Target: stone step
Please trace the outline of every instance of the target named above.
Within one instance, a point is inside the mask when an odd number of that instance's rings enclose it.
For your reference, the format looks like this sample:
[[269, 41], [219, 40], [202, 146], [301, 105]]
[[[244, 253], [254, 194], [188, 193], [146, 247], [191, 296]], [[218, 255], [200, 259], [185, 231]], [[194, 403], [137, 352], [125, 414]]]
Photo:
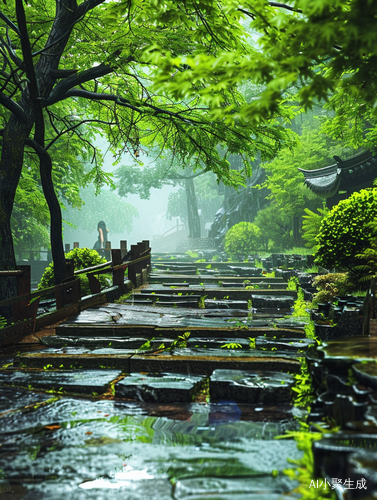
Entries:
[[168, 307], [191, 308], [198, 308], [198, 300], [186, 300], [166, 301], [158, 299], [154, 300], [150, 298], [146, 298], [145, 300], [136, 300], [130, 299], [122, 302], [126, 304], [138, 305], [147, 304], [152, 305], [157, 304], [161, 307]]
[[262, 281], [258, 283], [254, 283], [234, 282], [224, 281], [220, 283], [220, 287], [227, 288], [244, 288], [248, 287], [254, 290], [263, 289], [286, 290], [287, 286], [285, 282], [274, 282], [266, 283]]
[[63, 323], [56, 327], [56, 334], [62, 337], [72, 336], [73, 337], [105, 337], [107, 340], [109, 337], [126, 338], [132, 337], [141, 338], [151, 338], [155, 336], [161, 336], [175, 338], [187, 331], [190, 331], [192, 336], [229, 337], [231, 331], [236, 335], [247, 338], [260, 336], [273, 337], [302, 338], [306, 336], [302, 330], [290, 328], [256, 327], [245, 328], [245, 324], [230, 324], [221, 328], [219, 327], [200, 327], [196, 326], [174, 327], [165, 328], [161, 326], [137, 325], [100, 325], [72, 323]]
[[190, 403], [202, 384], [206, 379], [202, 376], [190, 376], [179, 374], [148, 374], [132, 373], [115, 384], [115, 397], [131, 399], [147, 402], [164, 403], [178, 403], [183, 402]]
[[191, 284], [203, 282], [204, 283], [211, 283], [228, 282], [226, 281], [243, 283], [246, 280], [250, 281], [251, 284], [255, 283], [257, 284], [262, 281], [266, 283], [285, 283], [283, 279], [278, 277], [274, 278], [267, 278], [263, 276], [259, 277], [238, 277], [233, 275], [225, 276], [221, 273], [220, 275], [216, 276], [201, 275], [191, 276], [182, 275], [158, 274], [152, 273], [147, 281], [151, 284], [156, 283], [172, 283], [181, 281]]
[[[218, 298], [219, 299], [242, 300], [249, 300], [253, 298], [253, 296], [282, 297], [288, 297], [293, 300], [297, 300], [297, 292], [284, 289], [274, 290], [276, 289], [258, 289], [252, 290], [228, 288], [219, 288], [215, 289], [202, 287], [204, 288], [195, 288], [195, 295], [199, 295], [201, 296], [205, 295], [210, 299]], [[147, 295], [153, 292], [157, 295], [158, 294], [170, 295], [173, 289], [150, 287], [140, 290], [140, 296], [141, 295]], [[186, 288], [174, 288], [174, 294], [180, 293], [185, 294], [189, 293]], [[139, 295], [139, 294], [135, 294], [134, 296]]]
[[270, 371], [248, 371], [221, 369], [216, 369], [210, 377], [210, 391], [211, 401], [228, 400], [239, 402], [246, 402], [256, 404], [279, 404], [290, 403], [292, 399], [292, 388], [295, 382], [295, 378], [291, 375]]
[[31, 390], [49, 390], [57, 392], [63, 392], [90, 395], [97, 395], [102, 394], [108, 391], [112, 383], [120, 377], [122, 371], [116, 370], [99, 370], [53, 371], [45, 370], [43, 371], [33, 371], [29, 372], [23, 371], [0, 371], [0, 386], [4, 387], [7, 386], [25, 388]]
[[71, 369], [117, 369], [125, 373], [160, 373], [164, 372], [173, 373], [191, 373], [203, 375], [210, 375], [215, 369], [262, 370], [279, 371], [295, 373], [300, 372], [300, 363], [297, 357], [290, 355], [278, 355], [255, 350], [251, 353], [247, 350], [238, 349], [234, 350], [226, 349], [200, 349], [186, 348], [149, 354], [134, 354], [135, 351], [115, 349], [98, 349], [91, 351], [84, 349], [65, 348], [65, 351], [49, 350], [16, 355], [14, 365], [26, 368], [53, 368], [66, 370]]
[[189, 298], [191, 302], [192, 301], [196, 300], [196, 303], [203, 296], [200, 294], [195, 294], [192, 292], [188, 292], [185, 289], [185, 293], [180, 292], [172, 294], [170, 289], [168, 293], [149, 292], [149, 291], [141, 290], [141, 293], [137, 293], [133, 295], [133, 299], [139, 300], [150, 299], [154, 301], [158, 300], [162, 300], [165, 302], [170, 302], [187, 301]]

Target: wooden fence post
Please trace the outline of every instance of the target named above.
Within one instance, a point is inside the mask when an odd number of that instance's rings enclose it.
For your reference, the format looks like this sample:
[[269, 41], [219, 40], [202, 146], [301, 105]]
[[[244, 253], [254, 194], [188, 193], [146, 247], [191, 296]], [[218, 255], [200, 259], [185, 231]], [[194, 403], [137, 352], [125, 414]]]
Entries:
[[122, 259], [124, 258], [127, 253], [127, 240], [121, 240], [120, 242], [121, 258]]
[[107, 261], [110, 261], [111, 257], [111, 241], [106, 241], [105, 244], [105, 248], [104, 255]]
[[[113, 269], [113, 286], [115, 286], [119, 285], [119, 286], [123, 285], [124, 281], [124, 268], [120, 268], [116, 270]], [[122, 264], [121, 249], [112, 249], [111, 252], [112, 267]]]
[[[137, 264], [130, 264], [128, 267], [128, 277], [135, 287], [137, 286], [136, 273], [137, 275]], [[136, 245], [131, 245], [130, 260], [135, 260], [138, 256], [138, 246]]]
[[[149, 252], [149, 258], [145, 261], [144, 266], [147, 267], [147, 266], [149, 267], [148, 271], [148, 275], [149, 275], [151, 267], [151, 252]], [[150, 241], [148, 240], [142, 240], [142, 241], [145, 245], [145, 250], [148, 250], [150, 247]]]
[[55, 292], [56, 302], [56, 308], [59, 309], [65, 306], [65, 305], [77, 302], [81, 299], [81, 294], [80, 279], [74, 280], [74, 259], [66, 259], [67, 276], [66, 280], [67, 282], [67, 288], [63, 288]]
[[[17, 295], [26, 295], [30, 294], [31, 290], [31, 269], [30, 265], [21, 265], [16, 267], [17, 270], [22, 271], [22, 274], [17, 274]], [[13, 316], [15, 321], [19, 321], [25, 319], [24, 313], [29, 304], [29, 300], [24, 300], [26, 301], [21, 301], [12, 305], [12, 310]]]

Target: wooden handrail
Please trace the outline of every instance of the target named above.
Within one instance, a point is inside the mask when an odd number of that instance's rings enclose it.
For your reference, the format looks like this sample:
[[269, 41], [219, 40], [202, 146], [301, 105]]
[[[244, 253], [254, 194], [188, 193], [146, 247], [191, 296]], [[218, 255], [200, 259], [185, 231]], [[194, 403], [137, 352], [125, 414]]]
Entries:
[[112, 261], [109, 261], [98, 265], [83, 269], [78, 270], [74, 272], [74, 275], [78, 275], [101, 269], [106, 268], [104, 267], [109, 267], [112, 265]]
[[0, 271], [0, 277], [5, 276], [5, 277], [10, 276], [24, 275], [24, 271], [20, 270], [6, 270], [4, 271]]
[[[0, 307], [8, 306], [26, 300], [28, 301], [35, 297], [42, 297], [65, 288], [68, 288], [74, 284], [77, 278], [58, 285], [26, 294], [0, 301]], [[144, 256], [137, 259], [120, 264], [113, 267], [111, 261], [84, 269], [75, 271], [74, 275], [77, 276], [81, 274], [96, 274], [96, 272], [101, 271], [101, 274], [105, 272], [105, 268], [109, 267], [109, 272], [111, 272], [122, 268], [126, 268], [130, 265], [138, 263], [149, 258], [151, 249], [149, 248], [140, 254]], [[12, 270], [10, 271], [0, 271], [0, 276], [14, 276], [21, 275], [25, 272], [21, 270]], [[10, 274], [4, 274], [6, 273], [12, 273]]]
[[55, 286], [29, 293], [29, 294], [22, 295], [4, 300], [0, 302], [0, 307], [1, 307], [27, 300], [28, 301], [35, 297], [41, 297], [57, 291], [66, 288], [68, 288], [73, 285], [76, 281], [74, 278], [73, 280], [65, 282]]

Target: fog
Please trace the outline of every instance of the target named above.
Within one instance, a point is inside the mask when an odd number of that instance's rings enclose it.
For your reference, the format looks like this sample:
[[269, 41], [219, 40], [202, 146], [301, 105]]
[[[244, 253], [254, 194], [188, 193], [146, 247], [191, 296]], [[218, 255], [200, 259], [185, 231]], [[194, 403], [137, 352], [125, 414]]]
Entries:
[[[166, 216], [169, 194], [178, 190], [180, 187], [166, 186], [160, 189], [152, 189], [150, 199], [141, 199], [139, 195], [131, 194], [121, 198], [115, 191], [104, 185], [98, 195], [94, 197], [94, 191], [88, 193], [88, 189], [81, 189], [80, 194], [86, 203], [80, 210], [69, 208], [63, 212], [63, 219], [75, 224], [75, 228], [64, 223], [64, 243], [73, 248], [74, 242], [78, 242], [80, 247], [93, 247], [98, 237], [97, 225], [100, 220], [104, 221], [108, 230], [108, 239], [111, 243], [112, 248], [120, 248], [119, 240], [127, 240], [129, 246], [143, 240], [150, 240], [154, 245], [155, 249], [162, 251], [174, 251], [178, 243], [187, 236], [187, 231], [182, 229], [182, 221], [177, 216], [168, 221]], [[176, 232], [177, 224], [181, 224], [178, 238], [171, 237], [168, 246], [160, 249], [161, 243], [157, 240], [167, 232], [171, 233]], [[112, 166], [113, 156], [107, 152], [104, 157], [104, 165], [103, 169], [107, 172], [114, 173], [119, 165]], [[124, 208], [125, 203], [132, 205], [137, 210], [138, 215], [132, 217], [132, 213]], [[132, 164], [132, 158], [128, 155], [124, 155], [120, 164]], [[99, 140], [103, 153], [107, 149], [103, 141]], [[125, 228], [120, 227], [119, 218], [124, 222]], [[111, 205], [109, 201], [110, 195], [112, 199]], [[145, 162], [151, 159], [144, 158]]]

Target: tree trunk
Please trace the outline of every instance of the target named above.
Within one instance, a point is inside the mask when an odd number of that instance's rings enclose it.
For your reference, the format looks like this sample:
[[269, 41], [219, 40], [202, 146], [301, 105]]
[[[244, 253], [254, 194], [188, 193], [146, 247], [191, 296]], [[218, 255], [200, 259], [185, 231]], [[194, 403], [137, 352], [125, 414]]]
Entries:
[[200, 238], [201, 236], [200, 219], [198, 214], [197, 201], [194, 184], [193, 178], [185, 178], [185, 187], [187, 206], [188, 219], [189, 233], [189, 237], [194, 238]]
[[66, 271], [65, 258], [62, 233], [62, 218], [61, 209], [54, 187], [52, 177], [52, 163], [50, 155], [39, 145], [38, 145], [33, 141], [31, 141], [39, 157], [40, 163], [40, 172], [43, 191], [49, 208], [50, 216], [50, 236], [52, 255], [54, 266], [54, 274], [55, 284], [60, 284], [66, 277]]
[[[29, 134], [31, 127], [31, 122], [27, 123], [20, 120], [12, 114], [4, 130], [2, 144], [0, 166], [0, 270], [15, 270], [16, 264], [10, 220], [17, 187], [20, 177], [22, 169], [24, 146], [25, 137]], [[17, 295], [17, 286], [15, 278], [2, 278], [0, 281], [0, 300], [4, 300], [13, 296]], [[1, 310], [0, 314], [10, 319], [11, 312], [9, 308]]]

